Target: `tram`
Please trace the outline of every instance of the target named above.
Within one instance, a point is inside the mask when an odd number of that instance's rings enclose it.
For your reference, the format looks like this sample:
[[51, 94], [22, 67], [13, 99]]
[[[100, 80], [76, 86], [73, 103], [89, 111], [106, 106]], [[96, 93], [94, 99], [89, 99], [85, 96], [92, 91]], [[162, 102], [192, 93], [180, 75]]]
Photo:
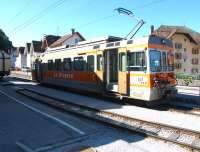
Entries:
[[176, 93], [175, 84], [176, 86], [176, 80], [173, 67], [173, 62], [174, 58], [173, 51], [173, 46], [171, 41], [167, 39], [153, 35], [141, 38], [136, 38], [127, 40], [121, 39], [116, 40], [109, 37], [103, 41], [99, 40], [88, 41], [80, 42], [76, 45], [59, 47], [50, 49], [43, 53], [35, 59], [33, 69], [33, 79], [41, 83], [56, 85], [73, 89], [111, 95], [115, 94], [121, 98], [126, 98], [137, 99], [147, 101], [156, 101], [162, 98]]
[[1, 50], [0, 51], [0, 78], [2, 78], [6, 75], [9, 75], [10, 74], [11, 62], [10, 56], [5, 52]]

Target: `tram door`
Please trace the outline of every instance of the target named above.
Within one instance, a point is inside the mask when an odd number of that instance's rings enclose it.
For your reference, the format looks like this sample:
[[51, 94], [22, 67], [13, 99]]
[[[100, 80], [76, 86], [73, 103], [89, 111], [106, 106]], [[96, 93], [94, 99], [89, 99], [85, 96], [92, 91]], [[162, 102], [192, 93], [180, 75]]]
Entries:
[[37, 58], [35, 65], [36, 79], [39, 83], [42, 79], [42, 64], [40, 60], [38, 59]]
[[105, 87], [107, 91], [118, 92], [118, 50], [116, 49], [112, 49], [108, 50], [105, 50], [104, 57], [104, 61], [105, 59], [104, 63], [105, 67], [104, 68], [104, 79]]
[[119, 79], [118, 82], [118, 91], [121, 95], [122, 94], [126, 95], [128, 90], [127, 89], [127, 52], [126, 48], [119, 48], [118, 52], [119, 56], [118, 54], [119, 65], [118, 78]]

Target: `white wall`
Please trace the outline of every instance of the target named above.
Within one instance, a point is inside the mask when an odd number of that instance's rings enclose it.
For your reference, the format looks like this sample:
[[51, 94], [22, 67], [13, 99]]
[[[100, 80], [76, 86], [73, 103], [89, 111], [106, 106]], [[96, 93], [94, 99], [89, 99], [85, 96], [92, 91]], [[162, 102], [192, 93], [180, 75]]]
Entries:
[[15, 66], [15, 67], [20, 68], [26, 67], [27, 65], [27, 56], [23, 54], [18, 54], [20, 55], [16, 57]]
[[20, 68], [21, 68], [21, 54], [20, 54], [16, 57], [15, 66], [13, 67]]
[[21, 54], [21, 68], [24, 67], [28, 66], [27, 65], [27, 55]]
[[27, 62], [26, 66], [30, 68], [31, 68], [31, 54], [29, 52], [27, 55], [27, 59], [26, 57]]

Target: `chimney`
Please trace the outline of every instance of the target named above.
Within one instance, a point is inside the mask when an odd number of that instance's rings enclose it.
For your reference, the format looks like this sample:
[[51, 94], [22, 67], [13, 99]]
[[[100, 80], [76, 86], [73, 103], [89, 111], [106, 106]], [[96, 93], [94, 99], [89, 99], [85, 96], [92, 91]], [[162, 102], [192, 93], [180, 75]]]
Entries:
[[155, 33], [154, 32], [154, 25], [151, 25], [151, 34]]
[[71, 30], [72, 36], [75, 32], [75, 29], [73, 27]]

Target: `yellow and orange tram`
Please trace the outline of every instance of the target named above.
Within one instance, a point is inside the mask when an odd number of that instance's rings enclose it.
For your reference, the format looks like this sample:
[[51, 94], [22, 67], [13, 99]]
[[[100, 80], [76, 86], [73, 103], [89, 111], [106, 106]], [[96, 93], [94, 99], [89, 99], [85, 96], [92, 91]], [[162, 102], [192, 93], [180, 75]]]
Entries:
[[150, 101], [157, 100], [167, 95], [176, 93], [175, 85], [176, 81], [173, 69], [173, 46], [170, 40], [152, 35], [138, 39], [112, 41], [110, 37], [104, 41], [97, 40], [81, 42], [73, 46], [64, 46], [47, 50], [46, 52], [42, 54], [35, 60], [33, 72], [33, 78], [39, 82], [61, 86], [81, 90], [104, 94], [108, 92], [112, 92], [119, 95], [121, 97], [144, 100], [145, 101]]

